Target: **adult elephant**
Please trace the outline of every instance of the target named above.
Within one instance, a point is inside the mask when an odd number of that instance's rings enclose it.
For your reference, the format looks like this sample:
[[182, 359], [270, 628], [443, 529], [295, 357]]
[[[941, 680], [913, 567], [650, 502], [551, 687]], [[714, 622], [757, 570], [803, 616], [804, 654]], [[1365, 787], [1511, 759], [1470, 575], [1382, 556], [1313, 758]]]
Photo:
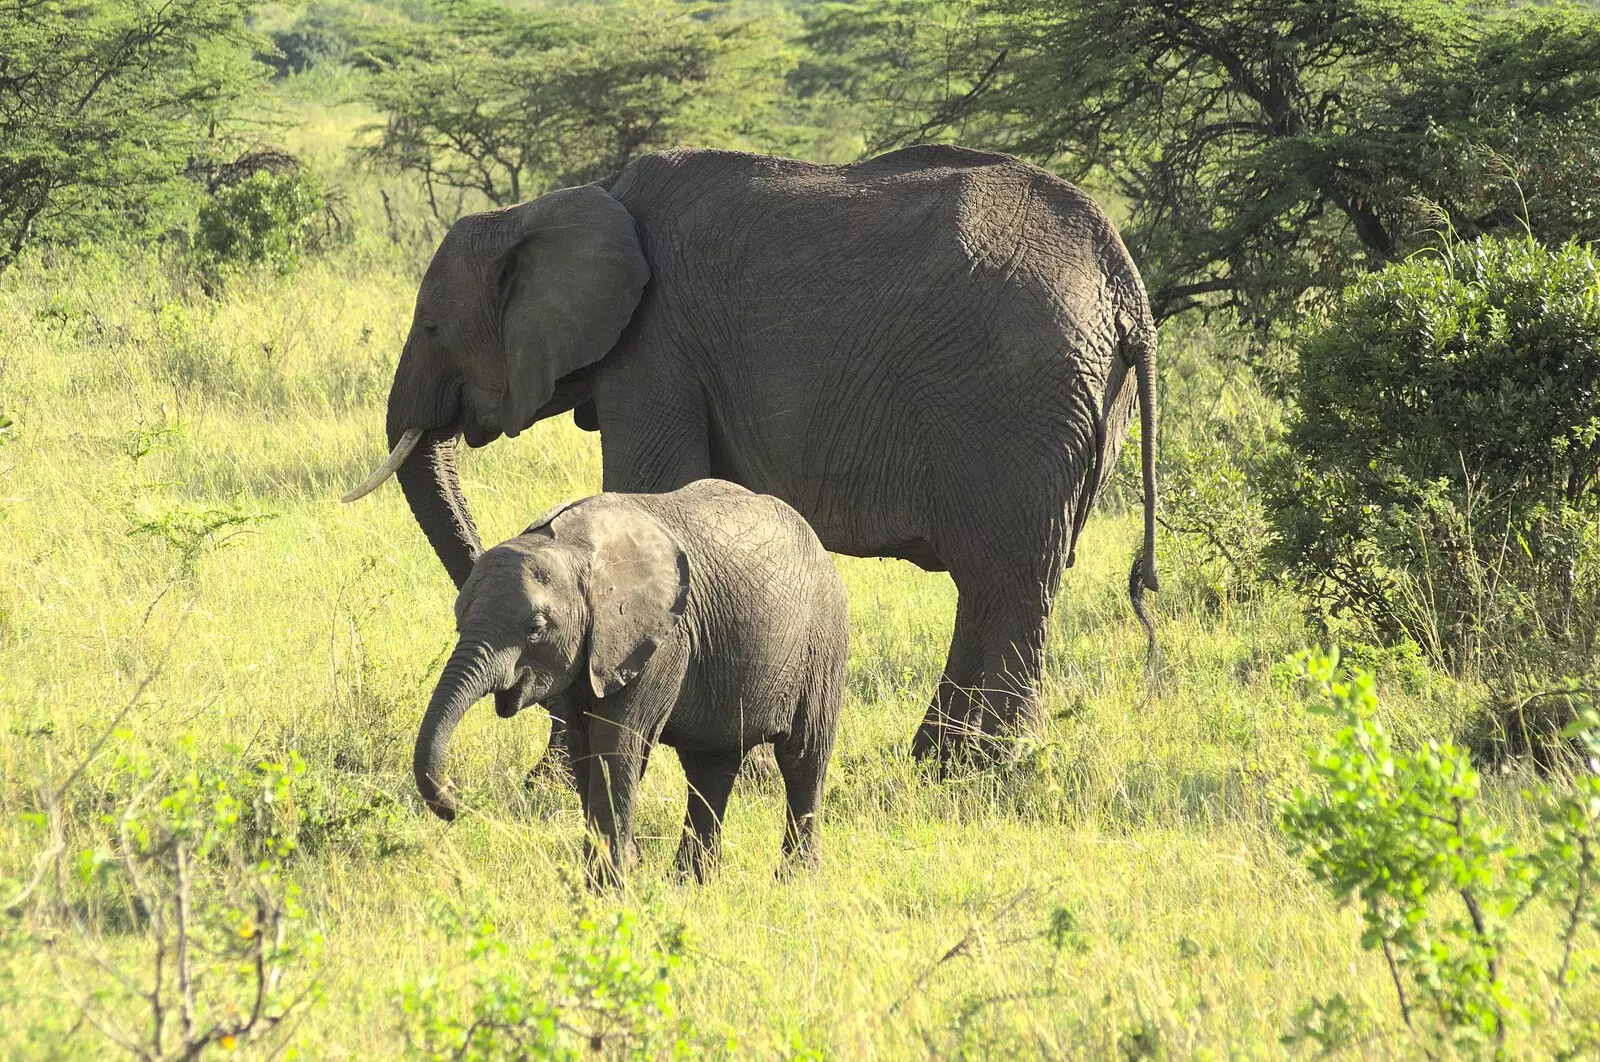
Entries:
[[845, 167], [719, 151], [685, 150], [643, 155], [607, 181], [550, 193], [526, 204], [465, 217], [451, 227], [426, 272], [387, 404], [388, 459], [347, 501], [396, 474], [417, 521], [459, 587], [482, 548], [456, 474], [456, 438], [475, 448], [571, 409], [580, 427], [601, 432], [605, 491], [660, 492], [714, 476], [784, 499], [809, 521], [828, 550], [851, 555], [905, 558], [930, 571], [949, 570], [960, 593], [953, 637], [942, 677], [913, 751], [946, 759], [981, 736], [1002, 736], [1033, 717], [1048, 617], [1080, 531], [1125, 438], [1136, 393], [1142, 413], [1145, 547], [1129, 578], [1132, 597], [1155, 587], [1153, 450], [1154, 324], [1140, 277], [1111, 222], [1084, 191], [1009, 156], [945, 146], [918, 146]]

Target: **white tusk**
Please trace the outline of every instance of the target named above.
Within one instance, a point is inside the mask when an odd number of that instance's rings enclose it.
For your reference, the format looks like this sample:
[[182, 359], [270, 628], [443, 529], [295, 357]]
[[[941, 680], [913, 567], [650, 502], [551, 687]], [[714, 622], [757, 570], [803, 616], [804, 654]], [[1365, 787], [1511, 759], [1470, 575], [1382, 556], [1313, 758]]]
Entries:
[[423, 434], [422, 428], [410, 428], [403, 434], [387, 458], [365, 481], [342, 497], [341, 502], [348, 503], [356, 501], [370, 493], [389, 479], [405, 461]]

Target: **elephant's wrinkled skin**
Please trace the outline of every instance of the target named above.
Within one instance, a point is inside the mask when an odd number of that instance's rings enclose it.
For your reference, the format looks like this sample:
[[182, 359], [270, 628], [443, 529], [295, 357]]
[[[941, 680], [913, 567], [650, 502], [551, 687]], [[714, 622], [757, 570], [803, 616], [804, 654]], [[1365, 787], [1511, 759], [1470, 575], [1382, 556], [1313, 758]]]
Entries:
[[479, 556], [455, 603], [459, 640], [430, 701], [416, 744], [413, 770], [425, 803], [443, 818], [453, 819], [456, 805], [443, 781], [443, 759], [450, 736], [467, 708], [489, 692], [518, 691], [516, 704], [565, 696], [568, 750], [591, 833], [605, 844], [591, 853], [591, 868], [603, 878], [633, 862], [632, 823], [636, 788], [649, 748], [658, 742], [677, 748], [691, 792], [678, 866], [701, 877], [716, 855], [721, 819], [743, 755], [755, 745], [771, 741], [787, 793], [786, 858], [811, 863], [817, 856], [817, 816], [842, 693], [848, 644], [845, 591], [830, 559], [800, 515], [780, 501], [719, 480], [704, 480], [664, 495], [603, 494], [555, 509], [525, 532]]
[[418, 521], [458, 586], [481, 548], [455, 470], [455, 438], [476, 447], [572, 408], [580, 426], [601, 431], [605, 490], [659, 493], [713, 475], [786, 500], [810, 522], [827, 549], [851, 555], [907, 558], [928, 570], [949, 570], [960, 592], [954, 635], [940, 685], [913, 748], [943, 757], [976, 733], [998, 734], [1032, 716], [1048, 616], [1081, 528], [1125, 438], [1136, 394], [1142, 409], [1146, 544], [1129, 589], [1155, 588], [1153, 455], [1154, 327], [1140, 277], [1109, 220], [1086, 194], [1048, 173], [1005, 156], [944, 146], [919, 146], [842, 168], [720, 151], [685, 150], [640, 156], [612, 179], [460, 220], [448, 233], [426, 273], [389, 399], [388, 433], [401, 484]]

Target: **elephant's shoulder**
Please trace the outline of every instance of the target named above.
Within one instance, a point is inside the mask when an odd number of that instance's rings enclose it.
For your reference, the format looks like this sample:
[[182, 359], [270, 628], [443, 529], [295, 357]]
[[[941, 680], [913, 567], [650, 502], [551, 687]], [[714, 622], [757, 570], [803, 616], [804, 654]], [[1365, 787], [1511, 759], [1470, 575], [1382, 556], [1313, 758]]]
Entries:
[[1036, 168], [1015, 157], [1003, 153], [945, 144], [921, 144], [898, 149], [845, 168], [863, 176], [882, 176], [944, 170], [968, 171], [977, 170], [996, 170], [1013, 173], [1031, 173]]
[[827, 171], [829, 167], [784, 157], [718, 149], [682, 148], [647, 153], [630, 162], [613, 181], [611, 191], [620, 198], [667, 182], [680, 183], [687, 181], [699, 185], [720, 180], [748, 181], [764, 179], [788, 178]]
[[705, 500], [727, 498], [752, 498], [757, 496], [746, 487], [730, 481], [712, 478], [708, 478], [692, 482], [672, 492], [686, 501]]

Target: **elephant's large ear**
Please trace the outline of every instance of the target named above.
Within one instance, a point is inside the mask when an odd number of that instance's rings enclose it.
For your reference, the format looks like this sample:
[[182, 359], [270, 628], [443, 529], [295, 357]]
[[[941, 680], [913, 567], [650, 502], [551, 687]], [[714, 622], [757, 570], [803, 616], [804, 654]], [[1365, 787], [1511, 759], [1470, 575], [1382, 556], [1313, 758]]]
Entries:
[[508, 255], [501, 274], [501, 322], [508, 385], [500, 410], [501, 428], [514, 437], [531, 422], [536, 411], [551, 399], [557, 379], [600, 360], [616, 343], [638, 304], [650, 275], [634, 222], [626, 208], [596, 184], [555, 191], [516, 208], [519, 242]]
[[528, 525], [522, 533], [527, 534], [543, 528], [549, 530], [553, 536], [554, 532], [549, 527], [557, 517], [575, 505], [575, 501], [568, 500], [559, 503], [550, 509], [542, 516]]
[[602, 698], [617, 692], [638, 675], [658, 647], [671, 635], [687, 607], [690, 573], [688, 558], [679, 545], [657, 521], [631, 505], [619, 502], [602, 506], [585, 505], [587, 536], [593, 544], [592, 558], [584, 582], [584, 592], [591, 616], [588, 668], [593, 694]]

